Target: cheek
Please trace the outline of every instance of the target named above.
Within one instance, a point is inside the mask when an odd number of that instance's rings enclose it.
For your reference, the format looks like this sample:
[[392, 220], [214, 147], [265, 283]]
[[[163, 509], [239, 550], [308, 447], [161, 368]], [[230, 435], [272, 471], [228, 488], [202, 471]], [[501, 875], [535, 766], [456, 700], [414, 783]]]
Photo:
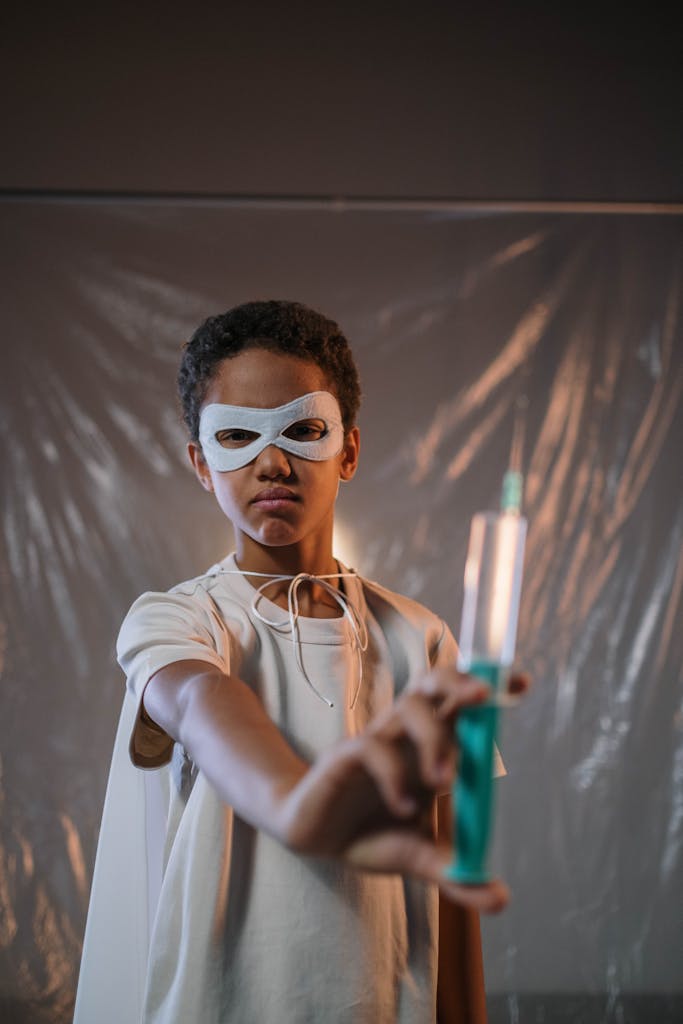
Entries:
[[239, 489], [239, 481], [234, 478], [239, 471], [234, 471], [221, 473], [212, 470], [211, 477], [212, 486], [216, 498], [219, 504], [224, 511], [231, 510], [235, 508], [238, 499]]
[[330, 460], [324, 463], [317, 463], [318, 468], [324, 465], [325, 469], [322, 473], [319, 469], [315, 476], [315, 482], [312, 486], [312, 490], [315, 496], [322, 502], [327, 503], [331, 500], [336, 500], [340, 484], [340, 476], [338, 467], [335, 460]]

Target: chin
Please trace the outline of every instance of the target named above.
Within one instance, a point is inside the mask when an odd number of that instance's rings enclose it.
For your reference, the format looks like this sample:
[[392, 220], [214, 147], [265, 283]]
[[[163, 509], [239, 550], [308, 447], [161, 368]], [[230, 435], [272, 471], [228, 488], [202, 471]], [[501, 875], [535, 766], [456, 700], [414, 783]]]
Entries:
[[254, 538], [261, 544], [270, 547], [282, 547], [289, 546], [298, 542], [301, 538], [298, 532], [295, 532], [283, 525], [281, 528], [271, 528], [261, 531], [258, 536]]

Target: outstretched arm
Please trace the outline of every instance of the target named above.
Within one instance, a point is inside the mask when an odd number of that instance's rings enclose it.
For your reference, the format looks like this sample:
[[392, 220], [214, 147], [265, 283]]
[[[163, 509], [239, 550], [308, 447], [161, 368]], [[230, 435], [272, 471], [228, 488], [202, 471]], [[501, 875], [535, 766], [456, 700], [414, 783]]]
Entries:
[[498, 880], [482, 886], [460, 886], [443, 879], [443, 870], [450, 859], [450, 847], [439, 845], [435, 837], [433, 807], [435, 793], [448, 788], [455, 772], [453, 721], [460, 708], [486, 700], [486, 686], [451, 669], [435, 669], [416, 680], [409, 690], [356, 737], [340, 741], [310, 766], [294, 752], [265, 711], [259, 699], [246, 684], [201, 661], [181, 661], [160, 670], [148, 681], [142, 703], [147, 714], [185, 748], [220, 796], [242, 818], [302, 855], [338, 857], [362, 870], [410, 874], [438, 884], [446, 897], [485, 912], [500, 910], [508, 900], [506, 887]]

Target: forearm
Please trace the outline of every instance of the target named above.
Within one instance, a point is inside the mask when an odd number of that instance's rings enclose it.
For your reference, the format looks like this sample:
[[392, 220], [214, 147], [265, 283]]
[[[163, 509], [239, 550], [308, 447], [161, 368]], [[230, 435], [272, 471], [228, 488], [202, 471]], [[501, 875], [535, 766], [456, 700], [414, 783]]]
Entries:
[[260, 701], [245, 683], [235, 677], [228, 678], [208, 664], [181, 662], [167, 667], [150, 680], [144, 698], [146, 711], [176, 739], [180, 742], [224, 802], [232, 807], [244, 820], [282, 840], [286, 831], [282, 813], [286, 796], [307, 771], [308, 766], [292, 749], [267, 714]]
[[181, 742], [222, 799], [248, 823], [267, 832], [297, 854], [339, 858], [358, 870], [406, 874], [439, 884], [447, 897], [484, 911], [500, 910], [508, 900], [507, 890], [498, 882], [468, 888], [445, 880], [444, 872], [451, 850], [434, 844], [432, 808], [436, 791], [454, 776], [453, 719], [460, 708], [485, 701], [489, 689], [479, 681], [464, 678], [453, 669], [433, 670], [413, 689], [373, 719], [359, 735], [340, 739], [310, 766], [292, 750], [253, 692], [242, 682], [201, 661], [184, 661], [170, 665], [151, 676], [143, 695], [143, 708], [168, 735]]

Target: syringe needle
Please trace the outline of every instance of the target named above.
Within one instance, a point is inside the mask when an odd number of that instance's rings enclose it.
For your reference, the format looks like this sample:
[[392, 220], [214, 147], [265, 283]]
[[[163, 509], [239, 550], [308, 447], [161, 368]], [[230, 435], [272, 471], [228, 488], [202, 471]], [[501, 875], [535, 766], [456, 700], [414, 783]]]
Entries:
[[518, 473], [522, 473], [523, 450], [524, 446], [526, 423], [526, 412], [528, 405], [528, 400], [526, 395], [521, 395], [516, 399], [515, 404], [512, 439], [509, 467], [511, 471]]

